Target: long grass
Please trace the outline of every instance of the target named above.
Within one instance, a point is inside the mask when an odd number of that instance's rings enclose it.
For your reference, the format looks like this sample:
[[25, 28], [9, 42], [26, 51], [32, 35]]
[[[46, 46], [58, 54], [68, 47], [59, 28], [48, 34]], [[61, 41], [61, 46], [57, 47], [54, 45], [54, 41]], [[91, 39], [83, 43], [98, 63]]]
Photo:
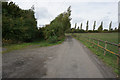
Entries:
[[65, 40], [63, 38], [62, 40], [55, 43], [50, 43], [44, 40], [40, 41], [38, 41], [27, 43], [14, 44], [10, 44], [2, 47], [6, 50], [3, 50], [2, 53], [6, 53], [10, 52], [14, 50], [18, 50], [30, 47], [30, 46], [35, 47], [43, 47], [56, 45], [61, 43]]

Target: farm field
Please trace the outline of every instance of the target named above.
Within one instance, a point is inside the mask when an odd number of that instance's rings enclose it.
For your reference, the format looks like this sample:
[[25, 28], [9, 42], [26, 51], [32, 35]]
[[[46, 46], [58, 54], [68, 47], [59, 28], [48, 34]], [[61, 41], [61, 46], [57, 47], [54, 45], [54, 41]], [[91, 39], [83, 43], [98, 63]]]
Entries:
[[[98, 56], [98, 58], [102, 59], [103, 61], [104, 62], [108, 65], [112, 67], [114, 70], [114, 72], [118, 73], [118, 72], [117, 68], [118, 70], [117, 62], [117, 56], [115, 56], [115, 55], [108, 52], [106, 52], [105, 56], [104, 54], [104, 50], [97, 46], [92, 44], [93, 43], [90, 43], [86, 41], [89, 39], [85, 38], [81, 37], [81, 36], [93, 38], [99, 39], [105, 41], [107, 41], [113, 43], [118, 44], [118, 33], [74, 33], [75, 36], [76, 34], [75, 38], [77, 39], [85, 45], [94, 53]], [[108, 44], [107, 47], [107, 49], [117, 54], [118, 54], [118, 47], [113, 45]], [[105, 45], [105, 43], [101, 42], [98, 44], [104, 47]], [[96, 43], [97, 45], [98, 41], [94, 41], [95, 44]], [[94, 42], [93, 41], [94, 40], [90, 40], [91, 42]]]
[[88, 36], [88, 37], [100, 39], [106, 41], [113, 42], [114, 43], [118, 43], [118, 33], [76, 33], [76, 35]]

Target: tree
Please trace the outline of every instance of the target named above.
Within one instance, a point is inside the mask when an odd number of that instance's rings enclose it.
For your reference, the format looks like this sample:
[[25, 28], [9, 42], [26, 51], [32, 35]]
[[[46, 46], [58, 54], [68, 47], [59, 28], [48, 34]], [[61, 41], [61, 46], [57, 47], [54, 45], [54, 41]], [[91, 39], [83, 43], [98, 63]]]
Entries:
[[111, 21], [109, 25], [109, 31], [111, 31], [112, 21]]
[[[71, 11], [71, 7], [72, 6], [68, 7], [67, 11], [60, 14], [53, 20], [51, 21], [49, 26], [47, 27], [46, 28], [44, 32], [45, 36], [45, 39], [50, 40], [52, 40], [52, 37], [55, 38], [58, 38], [59, 41], [61, 37], [61, 39], [65, 36], [65, 32], [69, 30], [70, 30], [71, 24], [70, 22], [71, 18], [70, 19]], [[56, 40], [58, 39], [54, 39]]]
[[76, 30], [77, 23], [75, 23], [75, 28]]
[[30, 10], [23, 10], [20, 8], [18, 8], [20, 7], [14, 4], [16, 3], [10, 2], [11, 3], [5, 2], [4, 1], [2, 7], [3, 7], [2, 11], [3, 17], [2, 15], [3, 22], [2, 31], [3, 29], [2, 33], [3, 39], [7, 40], [11, 40], [14, 42], [12, 43], [17, 42], [26, 42], [34, 40], [36, 37], [35, 37], [38, 31], [37, 27], [37, 23], [35, 18], [34, 15], [34, 11]]
[[86, 31], [88, 31], [88, 27], [89, 21], [87, 21], [86, 26]]
[[120, 22], [118, 26], [118, 30], [120, 33]]
[[82, 24], [81, 22], [80, 29], [81, 31], [82, 29]]
[[117, 27], [116, 26], [114, 30], [117, 31]]
[[99, 27], [98, 30], [100, 32], [104, 31], [103, 30], [103, 22], [102, 21]]
[[96, 22], [97, 21], [94, 21], [93, 30], [94, 31], [95, 30]]

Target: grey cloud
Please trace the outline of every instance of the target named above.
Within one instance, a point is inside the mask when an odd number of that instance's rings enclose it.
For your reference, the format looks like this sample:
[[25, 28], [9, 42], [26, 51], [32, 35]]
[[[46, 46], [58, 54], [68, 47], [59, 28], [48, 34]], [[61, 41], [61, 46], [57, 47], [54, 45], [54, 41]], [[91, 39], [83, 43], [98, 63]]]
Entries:
[[111, 14], [111, 12], [107, 12], [107, 14]]
[[39, 8], [37, 8], [36, 12], [35, 10], [35, 15], [37, 19], [42, 19], [45, 18], [43, 19], [50, 17], [52, 15], [48, 12], [47, 8], [43, 7]]
[[80, 18], [74, 18], [73, 21], [74, 23], [78, 23], [84, 21], [84, 19]]

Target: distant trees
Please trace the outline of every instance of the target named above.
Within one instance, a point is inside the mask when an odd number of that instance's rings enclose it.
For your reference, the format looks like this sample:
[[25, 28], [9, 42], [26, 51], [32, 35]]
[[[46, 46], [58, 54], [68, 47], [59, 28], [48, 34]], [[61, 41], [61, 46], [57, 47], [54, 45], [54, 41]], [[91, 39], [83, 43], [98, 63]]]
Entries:
[[118, 25], [118, 30], [120, 33], [120, 22]]
[[82, 24], [81, 22], [80, 29], [81, 31], [82, 29]]
[[97, 21], [94, 21], [93, 30], [94, 31], [95, 30], [96, 22]]
[[77, 23], [75, 23], [75, 30], [77, 26]]
[[79, 25], [77, 29], [76, 30], [77, 23], [75, 23], [75, 27], [70, 30], [69, 31], [69, 32], [76, 33], [84, 33], [82, 32], [87, 33], [92, 33], [90, 32], [94, 33], [103, 32], [105, 33], [110, 32], [118, 32], [118, 28], [120, 31], [120, 23], [117, 29], [117, 27], [113, 28], [112, 27], [112, 21], [110, 22], [109, 27], [108, 29], [104, 29], [103, 26], [103, 20], [100, 24], [100, 25], [96, 31], [96, 29], [97, 25], [96, 27], [96, 21], [94, 21], [93, 26], [93, 30], [88, 30], [88, 28], [89, 24], [88, 26], [89, 22], [88, 20], [86, 24], [86, 29], [84, 29], [86, 30], [82, 29], [83, 24], [81, 22], [80, 24], [80, 28]]
[[109, 31], [111, 31], [112, 21], [111, 21], [109, 25]]
[[86, 31], [88, 31], [88, 27], [89, 21], [87, 21], [86, 26]]
[[99, 27], [98, 30], [100, 32], [104, 31], [103, 30], [103, 22], [102, 21]]

